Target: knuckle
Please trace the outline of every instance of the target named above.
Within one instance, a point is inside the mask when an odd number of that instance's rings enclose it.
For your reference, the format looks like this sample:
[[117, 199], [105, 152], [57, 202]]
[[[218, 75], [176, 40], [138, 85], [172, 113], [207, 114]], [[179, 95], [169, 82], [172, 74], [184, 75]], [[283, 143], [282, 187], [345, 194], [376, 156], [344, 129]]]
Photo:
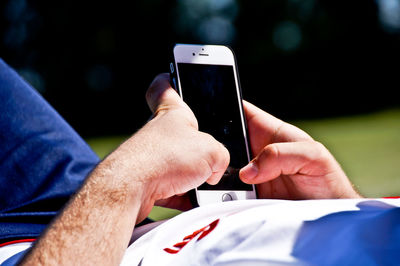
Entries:
[[319, 149], [322, 150], [327, 149], [325, 147], [321, 142], [317, 141], [313, 141], [314, 145]]
[[328, 150], [326, 148], [321, 142], [317, 141], [313, 141], [312, 143], [314, 144], [316, 150], [317, 150], [323, 153]]
[[191, 110], [186, 109], [182, 109], [182, 111], [180, 112], [185, 118], [188, 124], [189, 125], [193, 128], [197, 130], [198, 130], [198, 123], [197, 119]]
[[160, 106], [159, 104], [154, 112], [154, 116], [158, 116], [166, 112], [170, 109], [168, 105], [162, 104], [160, 104]]
[[315, 149], [314, 148], [317, 158], [323, 159], [321, 160], [327, 159], [331, 157], [331, 155], [327, 148], [321, 142], [317, 141], [313, 141], [313, 147], [314, 145]]
[[[213, 171], [218, 171], [225, 167], [229, 164], [230, 156], [229, 152], [225, 146], [221, 143], [216, 140], [215, 138], [210, 135], [205, 133], [206, 134], [208, 139], [208, 143], [207, 148], [208, 146], [208, 150], [207, 152], [211, 162], [214, 166]], [[215, 167], [219, 169], [214, 169]]]
[[279, 157], [279, 150], [276, 145], [272, 144], [268, 144], [270, 145], [265, 146], [262, 152], [262, 155], [265, 157]]

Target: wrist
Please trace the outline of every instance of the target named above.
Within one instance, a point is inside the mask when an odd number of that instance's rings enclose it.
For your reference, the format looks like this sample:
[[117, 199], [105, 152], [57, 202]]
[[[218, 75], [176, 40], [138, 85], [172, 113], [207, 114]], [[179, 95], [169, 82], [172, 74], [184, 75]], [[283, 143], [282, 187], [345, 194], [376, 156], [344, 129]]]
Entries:
[[160, 171], [153, 165], [155, 155], [151, 148], [151, 143], [142, 129], [129, 139], [123, 143], [113, 152], [102, 161], [95, 170], [97, 178], [105, 185], [105, 190], [111, 202], [126, 206], [132, 210], [138, 210], [138, 222], [147, 216], [158, 197], [155, 185], [152, 181], [155, 176], [161, 175]]
[[144, 196], [145, 188], [144, 182], [139, 177], [137, 179], [138, 173], [129, 169], [123, 160], [118, 160], [118, 157], [113, 154], [109, 156], [99, 164], [87, 180], [88, 185], [96, 187], [102, 192], [103, 196], [108, 198], [110, 203], [117, 204], [121, 206], [127, 206], [140, 205]]

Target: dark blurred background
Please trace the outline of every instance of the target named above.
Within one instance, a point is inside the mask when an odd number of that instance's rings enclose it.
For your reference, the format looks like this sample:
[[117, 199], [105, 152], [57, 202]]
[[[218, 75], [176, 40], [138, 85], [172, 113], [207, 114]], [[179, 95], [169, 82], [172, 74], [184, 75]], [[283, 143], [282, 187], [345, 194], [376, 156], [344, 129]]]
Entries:
[[146, 105], [144, 95], [148, 86], [156, 74], [168, 71], [171, 48], [175, 42], [186, 43], [225, 44], [233, 48], [237, 56], [244, 98], [283, 119], [307, 119], [366, 113], [399, 106], [396, 91], [399, 87], [400, 37], [400, 0], [355, 0], [351, 1], [285, 0], [252, 1], [238, 0], [182, 0], [170, 1], [152, 0], [130, 1], [49, 1], [2, 0], [0, 4], [0, 56], [13, 67], [41, 93], [82, 136], [87, 137], [131, 133], [143, 125], [150, 115]]

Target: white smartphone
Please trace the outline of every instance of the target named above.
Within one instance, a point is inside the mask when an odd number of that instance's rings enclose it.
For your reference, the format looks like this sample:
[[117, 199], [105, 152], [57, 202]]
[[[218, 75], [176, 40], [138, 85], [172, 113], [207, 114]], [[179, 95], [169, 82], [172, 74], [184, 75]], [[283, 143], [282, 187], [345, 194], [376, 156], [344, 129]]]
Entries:
[[176, 44], [173, 50], [174, 61], [170, 66], [172, 86], [177, 90], [182, 98], [194, 112], [199, 124], [199, 130], [210, 134], [217, 140], [225, 145], [230, 154], [230, 162], [229, 166], [218, 184], [212, 185], [205, 183], [195, 189], [197, 204], [201, 206], [207, 204], [226, 201], [252, 199], [256, 198], [255, 186], [243, 183], [239, 177], [239, 170], [250, 161], [251, 155], [246, 122], [243, 109], [241, 92], [235, 57], [231, 49], [221, 45], [202, 45]]

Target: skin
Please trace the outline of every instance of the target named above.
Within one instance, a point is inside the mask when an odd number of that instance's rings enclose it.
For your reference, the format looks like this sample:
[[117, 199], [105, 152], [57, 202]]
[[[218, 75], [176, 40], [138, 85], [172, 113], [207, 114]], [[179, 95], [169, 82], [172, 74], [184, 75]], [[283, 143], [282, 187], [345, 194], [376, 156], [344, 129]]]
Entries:
[[250, 141], [252, 150], [255, 157], [251, 162], [240, 171], [240, 176], [243, 181], [250, 184], [257, 184], [258, 197], [263, 198], [292, 199], [350, 198], [357, 198], [361, 197], [355, 190], [339, 164], [328, 150], [320, 143], [312, 139], [308, 134], [296, 127], [280, 120], [272, 116], [248, 102], [244, 102], [244, 108], [248, 124]]
[[182, 194], [206, 181], [213, 185], [218, 182], [229, 163], [229, 153], [225, 147], [211, 136], [197, 130], [197, 122], [192, 112], [173, 90], [166, 90], [168, 81], [164, 74], [157, 77], [150, 87], [146, 97], [151, 109], [154, 113], [154, 118], [101, 162], [89, 176], [84, 184], [61, 213], [38, 240], [30, 252], [23, 260], [22, 265], [118, 265], [129, 242], [135, 224], [147, 217], [155, 201]]
[[[184, 193], [205, 182], [216, 184], [223, 174], [229, 163], [229, 153], [225, 147], [208, 134], [198, 131], [197, 121], [192, 112], [169, 85], [168, 74], [161, 74], [155, 78], [146, 95], [147, 102], [155, 117], [102, 161], [87, 178], [84, 184], [37, 241], [31, 250], [21, 262], [25, 265], [119, 265], [135, 225], [147, 216], [154, 204], [185, 210], [192, 207]], [[254, 160], [239, 173], [244, 182], [257, 184], [258, 193], [263, 198], [327, 198], [358, 197], [339, 165], [325, 148], [299, 129], [273, 117], [249, 103], [243, 102], [248, 122], [251, 145], [255, 156]]]

